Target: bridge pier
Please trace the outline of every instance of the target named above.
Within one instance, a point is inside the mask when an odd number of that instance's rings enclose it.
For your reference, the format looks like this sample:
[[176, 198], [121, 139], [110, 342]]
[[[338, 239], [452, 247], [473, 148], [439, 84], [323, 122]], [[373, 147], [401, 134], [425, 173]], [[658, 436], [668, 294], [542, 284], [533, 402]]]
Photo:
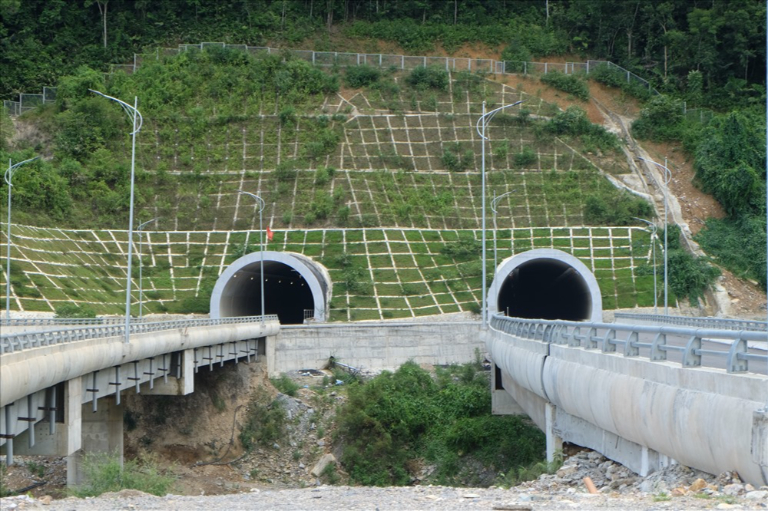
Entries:
[[81, 405], [82, 416], [81, 427], [81, 448], [67, 457], [67, 486], [73, 486], [79, 485], [86, 481], [83, 462], [86, 456], [94, 454], [117, 454], [121, 467], [123, 462], [123, 405], [117, 405], [114, 396], [100, 399], [98, 410], [93, 413], [90, 404]]

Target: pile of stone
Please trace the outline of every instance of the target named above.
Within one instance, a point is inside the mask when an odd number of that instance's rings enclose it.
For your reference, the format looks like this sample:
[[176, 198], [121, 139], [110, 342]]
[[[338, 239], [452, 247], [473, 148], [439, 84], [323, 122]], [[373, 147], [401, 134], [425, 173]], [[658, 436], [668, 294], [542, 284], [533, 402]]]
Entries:
[[717, 476], [676, 464], [642, 478], [627, 468], [606, 458], [595, 451], [582, 451], [567, 458], [555, 474], [543, 475], [537, 480], [521, 484], [518, 489], [525, 488], [534, 493], [541, 492], [549, 492], [558, 493], [576, 489], [589, 491], [591, 481], [597, 493], [616, 493], [624, 495], [663, 495], [673, 497], [688, 496], [706, 498], [729, 497], [741, 497], [751, 501], [768, 501], [768, 487], [756, 488], [750, 484], [743, 482], [736, 472], [726, 472]]

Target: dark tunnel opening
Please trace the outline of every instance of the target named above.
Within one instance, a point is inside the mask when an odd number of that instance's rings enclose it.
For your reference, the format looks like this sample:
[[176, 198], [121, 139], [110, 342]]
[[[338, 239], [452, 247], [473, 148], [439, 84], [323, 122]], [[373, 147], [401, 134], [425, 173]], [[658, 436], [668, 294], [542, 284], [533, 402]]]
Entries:
[[[264, 313], [277, 315], [281, 324], [303, 324], [305, 317], [305, 311], [314, 310], [314, 301], [311, 289], [300, 273], [284, 263], [273, 261], [264, 261]], [[255, 262], [239, 270], [229, 281], [224, 291], [220, 313], [221, 317], [242, 316], [255, 316], [261, 314], [261, 297], [260, 262]]]
[[529, 261], [518, 265], [505, 279], [498, 294], [497, 301], [498, 311], [508, 316], [535, 319], [580, 321], [590, 319], [592, 308], [591, 294], [587, 282], [572, 266], [560, 260], [543, 258]]

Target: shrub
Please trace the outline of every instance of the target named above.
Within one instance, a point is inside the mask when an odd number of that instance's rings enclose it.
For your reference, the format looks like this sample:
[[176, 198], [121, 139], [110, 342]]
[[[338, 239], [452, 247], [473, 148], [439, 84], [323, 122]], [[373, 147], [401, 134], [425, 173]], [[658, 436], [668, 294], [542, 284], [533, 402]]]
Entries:
[[73, 489], [70, 493], [81, 498], [97, 496], [107, 492], [117, 492], [124, 489], [132, 489], [158, 496], [165, 496], [176, 479], [173, 476], [161, 470], [155, 457], [149, 455], [141, 457], [137, 460], [125, 460], [121, 468], [120, 463], [120, 456], [116, 453], [109, 454], [97, 453], [86, 453], [83, 461], [86, 483]]
[[572, 74], [565, 74], [558, 72], [549, 72], [540, 78], [541, 82], [570, 94], [583, 101], [588, 101], [590, 97], [589, 88], [584, 80]]
[[613, 134], [607, 131], [601, 126], [593, 124], [588, 120], [586, 113], [583, 109], [575, 106], [570, 106], [563, 112], [558, 113], [546, 123], [543, 130], [558, 135], [568, 135], [582, 138], [586, 141], [590, 142], [602, 150], [612, 150], [617, 148], [619, 144], [618, 138]]
[[377, 68], [366, 65], [359, 65], [346, 68], [345, 81], [349, 87], [356, 88], [360, 88], [372, 85], [378, 81], [381, 75], [381, 71]]
[[346, 444], [341, 460], [352, 481], [367, 485], [403, 485], [411, 482], [410, 467], [418, 460], [426, 460], [436, 466], [434, 479], [440, 483], [452, 483], [465, 456], [470, 456], [499, 470], [531, 463], [539, 458], [543, 445], [543, 435], [534, 427], [528, 426], [518, 417], [493, 417], [491, 413], [487, 373], [478, 371], [474, 363], [439, 370], [437, 381], [411, 360], [392, 373], [385, 372], [370, 381], [349, 387], [349, 398], [338, 414], [340, 436]]
[[630, 225], [635, 223], [634, 217], [646, 217], [653, 216], [654, 212], [651, 204], [639, 197], [633, 195], [628, 192], [616, 190], [614, 193], [596, 192], [586, 198], [584, 213], [585, 220], [588, 224], [597, 225]]
[[514, 164], [520, 167], [533, 164], [537, 161], [537, 154], [534, 150], [527, 146], [525, 146], [522, 151], [514, 155]]
[[55, 308], [55, 318], [96, 318], [96, 313], [89, 305], [80, 305], [72, 303], [66, 303]]
[[437, 67], [425, 67], [421, 66], [413, 69], [406, 79], [406, 82], [411, 86], [419, 90], [434, 89], [441, 91], [448, 91], [449, 79], [449, 74], [445, 69]]
[[250, 451], [258, 444], [265, 445], [270, 445], [276, 441], [282, 439], [286, 433], [286, 413], [280, 401], [270, 399], [263, 387], [258, 387], [254, 392], [249, 403], [244, 425], [239, 436], [242, 445], [245, 450]]
[[674, 99], [664, 95], [660, 95], [651, 99], [641, 111], [639, 116], [632, 124], [632, 132], [637, 138], [658, 141], [680, 140], [683, 136], [684, 128], [683, 123], [684, 117], [682, 100]]
[[292, 397], [295, 396], [300, 386], [289, 377], [285, 374], [281, 374], [279, 378], [274, 378], [270, 380], [275, 387], [282, 393]]

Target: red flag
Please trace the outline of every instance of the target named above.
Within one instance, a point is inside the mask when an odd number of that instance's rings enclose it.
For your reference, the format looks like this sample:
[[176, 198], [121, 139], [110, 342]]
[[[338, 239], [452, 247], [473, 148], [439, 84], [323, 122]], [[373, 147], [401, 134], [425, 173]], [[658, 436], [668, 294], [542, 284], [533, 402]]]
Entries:
[[274, 232], [271, 230], [268, 225], [266, 229], [267, 235], [267, 239], [268, 241], [272, 241], [273, 239]]

